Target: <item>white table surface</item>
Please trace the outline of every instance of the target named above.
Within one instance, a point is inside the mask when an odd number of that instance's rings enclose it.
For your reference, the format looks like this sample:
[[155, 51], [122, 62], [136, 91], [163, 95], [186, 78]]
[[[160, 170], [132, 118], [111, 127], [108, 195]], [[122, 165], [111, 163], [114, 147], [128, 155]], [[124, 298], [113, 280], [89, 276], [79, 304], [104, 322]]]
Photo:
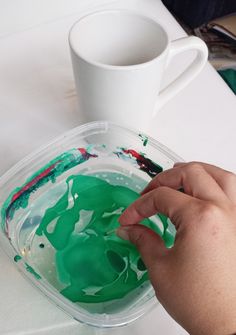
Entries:
[[[80, 124], [80, 116], [76, 104], [76, 98], [67, 39], [69, 27], [84, 13], [100, 8], [126, 8], [138, 10], [157, 19], [166, 27], [171, 39], [186, 35], [181, 28], [159, 0], [119, 0], [115, 1], [103, 0], [20, 0], [0, 0], [0, 117], [0, 175], [26, 155], [65, 131]], [[234, 95], [210, 65], [208, 64], [197, 78], [182, 92], [160, 110], [150, 128], [151, 134], [186, 160], [198, 160], [210, 162], [236, 172], [235, 144], [236, 140], [236, 100]], [[47, 334], [51, 335], [74, 334], [88, 335], [103, 334], [153, 334], [183, 335], [187, 333], [172, 320], [161, 306], [130, 326], [109, 330], [101, 330], [80, 324], [72, 319], [52, 304], [25, 280], [1, 250], [0, 253], [0, 335], [16, 335]], [[187, 54], [175, 60], [167, 70], [164, 85], [191, 61], [192, 55]]]

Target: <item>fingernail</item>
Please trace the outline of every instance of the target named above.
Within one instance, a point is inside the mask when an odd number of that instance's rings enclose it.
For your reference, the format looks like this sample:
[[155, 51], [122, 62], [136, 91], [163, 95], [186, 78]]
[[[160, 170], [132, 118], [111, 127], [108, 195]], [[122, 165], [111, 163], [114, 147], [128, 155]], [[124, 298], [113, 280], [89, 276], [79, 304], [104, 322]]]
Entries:
[[117, 236], [118, 236], [123, 239], [126, 240], [130, 241], [129, 240], [129, 235], [128, 230], [129, 232], [129, 227], [119, 227], [116, 232]]

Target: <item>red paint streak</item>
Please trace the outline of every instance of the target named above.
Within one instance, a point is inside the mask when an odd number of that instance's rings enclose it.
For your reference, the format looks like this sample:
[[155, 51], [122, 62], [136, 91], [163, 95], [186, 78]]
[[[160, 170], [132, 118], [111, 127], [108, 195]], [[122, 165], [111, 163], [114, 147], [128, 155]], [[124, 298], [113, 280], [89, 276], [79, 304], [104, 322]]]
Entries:
[[144, 159], [141, 155], [134, 150], [132, 149], [127, 149], [123, 150], [125, 152], [123, 153], [130, 154], [137, 159]]
[[38, 175], [34, 178], [19, 191], [13, 195], [12, 200], [11, 198], [11, 203], [18, 199], [22, 194], [34, 185], [40, 180], [48, 175], [58, 162], [56, 163], [55, 163]]
[[134, 150], [130, 149], [123, 149], [123, 151], [125, 154], [129, 154], [136, 159], [137, 163], [142, 171], [146, 172], [149, 176], [153, 178], [156, 174], [162, 172], [162, 168], [158, 165], [151, 161], [150, 159], [146, 158]]
[[[61, 160], [58, 160], [58, 161], [45, 170], [34, 178], [26, 185], [16, 193], [13, 196], [11, 200], [11, 203], [15, 201], [26, 191], [33, 186], [40, 180], [47, 176], [57, 164], [61, 162]], [[97, 157], [97, 155], [94, 155], [87, 152], [86, 149], [82, 148], [78, 148], [78, 150], [84, 158], [85, 157]]]
[[85, 150], [87, 149], [81, 148], [77, 148], [77, 149], [85, 159], [88, 159], [90, 157], [95, 157], [93, 158], [98, 157], [96, 154], [91, 154], [87, 151]]
[[78, 148], [78, 152], [79, 150], [81, 154], [84, 155], [87, 153], [86, 149], [82, 148]]

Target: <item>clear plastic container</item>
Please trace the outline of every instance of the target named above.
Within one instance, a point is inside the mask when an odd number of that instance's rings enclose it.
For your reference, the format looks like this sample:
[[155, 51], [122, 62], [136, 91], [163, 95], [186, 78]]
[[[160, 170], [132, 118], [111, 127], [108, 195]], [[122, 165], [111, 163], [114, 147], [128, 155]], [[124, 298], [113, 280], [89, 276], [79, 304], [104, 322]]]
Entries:
[[[158, 172], [170, 168], [177, 161], [181, 161], [181, 158], [153, 139], [147, 136], [111, 123], [105, 122], [94, 122], [75, 128], [21, 161], [0, 178], [0, 195], [1, 217], [0, 244], [3, 249], [14, 262], [18, 268], [41, 292], [72, 317], [87, 324], [100, 327], [111, 327], [124, 325], [135, 320], [153, 307], [157, 302], [154, 292], [149, 280], [147, 280], [120, 298], [109, 299], [104, 301], [72, 301], [60, 292], [66, 287], [65, 282], [61, 282], [55, 262], [56, 252], [49, 240], [42, 234], [36, 235], [47, 210], [56, 205], [66, 192], [68, 178], [79, 175], [90, 176], [101, 179], [114, 186], [124, 186], [139, 193]], [[163, 221], [157, 216], [154, 221], [163, 233]], [[170, 235], [174, 235], [173, 227], [169, 221], [165, 231]], [[48, 237], [58, 223], [47, 227]], [[92, 260], [99, 265], [98, 255], [94, 252]], [[80, 234], [78, 226], [73, 231], [73, 235]], [[83, 215], [83, 220], [89, 214], [84, 210]], [[142, 275], [146, 271], [142, 269], [138, 273]], [[93, 294], [97, 295], [95, 286]], [[111, 232], [116, 240], [115, 232]], [[86, 258], [84, 268], [86, 268]], [[107, 232], [107, 236], [111, 233]]]

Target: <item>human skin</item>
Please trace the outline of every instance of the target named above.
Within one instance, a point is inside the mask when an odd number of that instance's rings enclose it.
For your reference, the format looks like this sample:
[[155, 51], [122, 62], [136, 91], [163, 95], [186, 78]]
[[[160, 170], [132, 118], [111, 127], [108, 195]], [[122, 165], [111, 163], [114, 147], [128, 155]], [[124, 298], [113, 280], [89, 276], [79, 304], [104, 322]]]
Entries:
[[[172, 169], [162, 172], [154, 178], [142, 193], [140, 198], [129, 206], [124, 212], [119, 219], [121, 226], [116, 232], [119, 236], [130, 241], [136, 245], [148, 270], [149, 276], [159, 301], [173, 318], [192, 335], [225, 335], [236, 334], [236, 175], [212, 165], [195, 162], [189, 163], [177, 163]], [[142, 219], [153, 215], [158, 212], [167, 215], [175, 226], [177, 230], [175, 244], [171, 249], [166, 249], [163, 242], [159, 236], [149, 229], [139, 224]], [[177, 191], [181, 188], [185, 189], [184, 192]]]

